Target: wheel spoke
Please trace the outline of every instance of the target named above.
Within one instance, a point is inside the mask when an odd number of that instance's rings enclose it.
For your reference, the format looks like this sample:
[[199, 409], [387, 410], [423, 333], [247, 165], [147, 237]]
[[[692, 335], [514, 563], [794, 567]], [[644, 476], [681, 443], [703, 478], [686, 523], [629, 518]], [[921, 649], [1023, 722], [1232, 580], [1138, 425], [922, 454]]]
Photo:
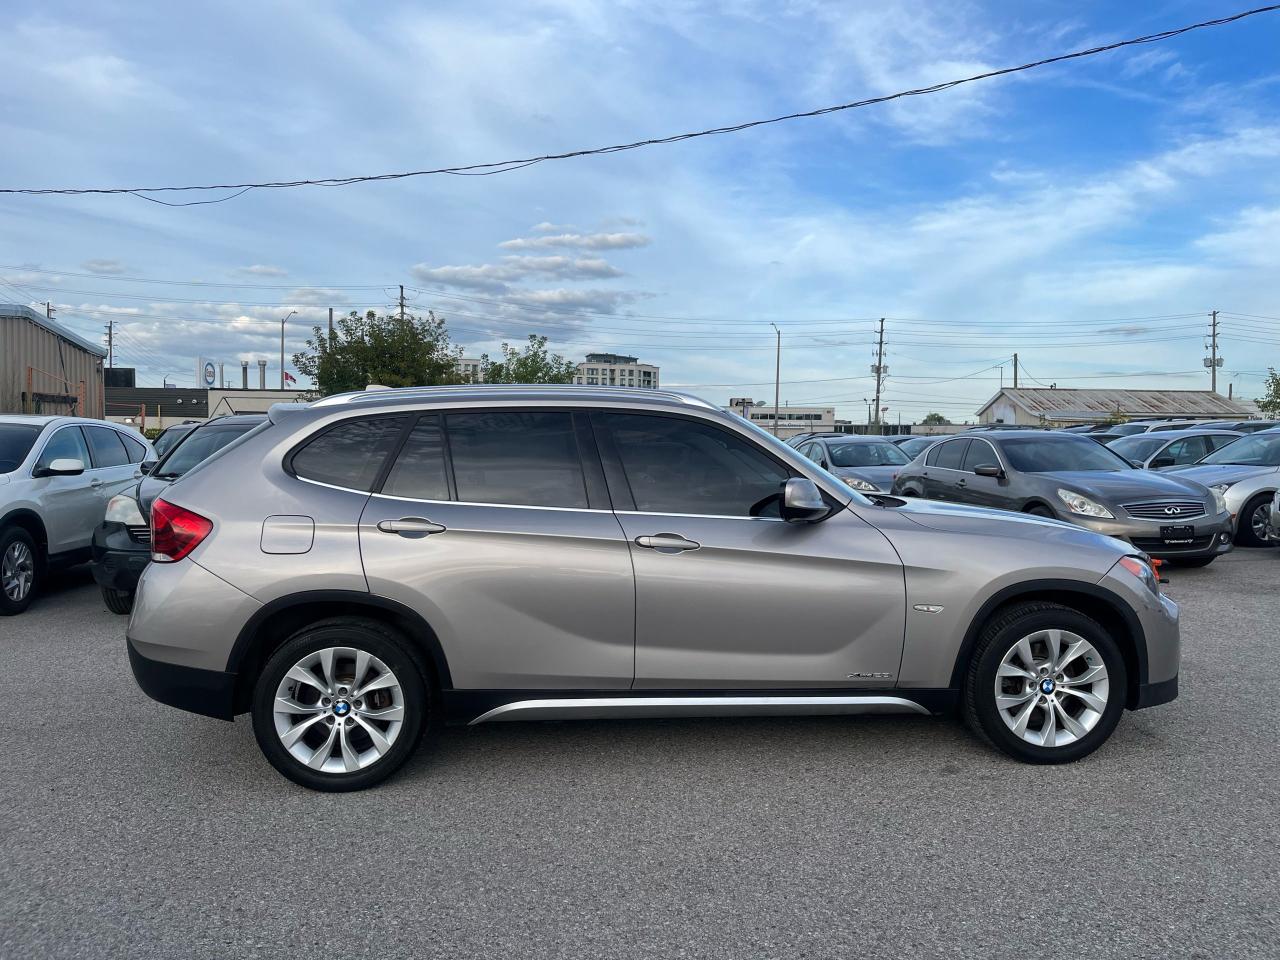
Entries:
[[306, 765], [313, 769], [321, 769], [332, 753], [333, 745], [338, 735], [339, 724], [335, 723], [329, 730], [328, 736], [323, 744], [315, 750]]
[[359, 688], [367, 673], [371, 658], [370, 654], [362, 650], [357, 650], [356, 654], [354, 672], [351, 684], [351, 688], [355, 690]]
[[1040, 741], [1042, 746], [1053, 746], [1056, 738], [1057, 729], [1056, 714], [1051, 704], [1046, 704], [1044, 711], [1045, 718], [1044, 725], [1040, 733]]
[[1105, 711], [1106, 705], [1106, 701], [1092, 693], [1079, 689], [1071, 687], [1064, 687], [1060, 688], [1063, 693], [1072, 695], [1080, 699], [1091, 709], [1101, 713]]
[[335, 651], [332, 647], [321, 651], [320, 650], [319, 659], [324, 680], [330, 690], [335, 689], [334, 668]]
[[1060, 702], [1055, 699], [1052, 703], [1054, 712], [1064, 728], [1075, 738], [1079, 739], [1085, 736], [1087, 732], [1086, 728], [1074, 718], [1070, 716], [1063, 707]]
[[398, 705], [395, 705], [380, 709], [365, 709], [358, 711], [358, 716], [368, 720], [395, 721], [403, 720], [404, 714], [404, 708]]
[[1065, 667], [1082, 654], [1085, 648], [1090, 645], [1084, 640], [1078, 640], [1071, 643], [1066, 650], [1052, 665], [1052, 670], [1055, 674], [1061, 672]]
[[1015, 733], [1022, 738], [1026, 733], [1029, 720], [1036, 706], [1036, 702], [1033, 698], [1023, 709], [1016, 718], [1012, 728]]
[[362, 687], [354, 691], [352, 695], [353, 698], [362, 698], [371, 691], [399, 686], [398, 682], [394, 675], [388, 671], [380, 674]]
[[1007, 661], [1000, 664], [997, 671], [997, 677], [1015, 677], [1032, 680], [1036, 679], [1035, 674], [1021, 668], [1010, 662]]
[[348, 729], [346, 724], [339, 724], [340, 746], [345, 772], [353, 772], [359, 768], [358, 753], [350, 743]]
[[285, 748], [292, 748], [310, 728], [323, 719], [324, 714], [316, 714], [292, 726], [279, 736]]
[[1064, 678], [1060, 685], [1064, 687], [1072, 687], [1085, 684], [1090, 684], [1102, 680], [1107, 679], [1107, 673], [1105, 665], [1099, 664], [1089, 668], [1083, 673], [1074, 677], [1068, 676]]
[[385, 752], [390, 748], [391, 744], [383, 732], [374, 725], [365, 721], [362, 717], [356, 716], [356, 721], [368, 734], [373, 742], [375, 748], [380, 755]]
[[1028, 670], [1034, 675], [1038, 666], [1031, 649], [1030, 638], [1025, 636], [1016, 645], [1016, 651]]
[[311, 704], [305, 704], [289, 697], [277, 697], [275, 703], [275, 711], [291, 714], [310, 714], [327, 712], [328, 708], [319, 703]]
[[295, 665], [286, 673], [286, 678], [305, 683], [309, 685], [322, 693], [327, 694], [331, 692], [328, 686], [322, 681], [310, 670], [300, 665]]
[[1043, 632], [1047, 655], [1047, 664], [1052, 670], [1056, 664], [1061, 649], [1062, 637], [1062, 631], [1058, 629], [1048, 629]]

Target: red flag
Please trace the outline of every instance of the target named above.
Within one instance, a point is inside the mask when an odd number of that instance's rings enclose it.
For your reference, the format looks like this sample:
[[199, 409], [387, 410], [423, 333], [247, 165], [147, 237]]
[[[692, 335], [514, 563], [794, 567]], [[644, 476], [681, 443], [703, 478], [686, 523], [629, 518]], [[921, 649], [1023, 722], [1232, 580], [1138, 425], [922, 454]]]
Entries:
[[286, 371], [284, 374], [284, 379], [286, 383], [296, 383], [296, 378]]

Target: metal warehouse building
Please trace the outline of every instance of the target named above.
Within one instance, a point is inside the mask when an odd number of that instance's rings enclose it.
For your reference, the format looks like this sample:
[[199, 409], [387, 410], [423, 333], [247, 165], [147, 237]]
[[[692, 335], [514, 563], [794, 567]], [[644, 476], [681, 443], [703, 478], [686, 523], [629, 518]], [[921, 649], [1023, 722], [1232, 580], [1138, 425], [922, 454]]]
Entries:
[[0, 413], [60, 414], [101, 418], [104, 411], [103, 367], [106, 351], [84, 339], [43, 314], [24, 305], [0, 304]]

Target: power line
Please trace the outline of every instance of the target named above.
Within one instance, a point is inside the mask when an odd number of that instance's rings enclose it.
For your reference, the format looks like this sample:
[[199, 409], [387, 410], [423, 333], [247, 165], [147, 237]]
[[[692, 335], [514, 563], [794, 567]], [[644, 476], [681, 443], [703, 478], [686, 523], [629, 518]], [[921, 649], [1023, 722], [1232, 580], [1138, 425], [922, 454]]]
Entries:
[[[123, 194], [143, 195], [149, 193], [224, 190], [279, 189], [307, 186], [343, 186], [359, 183], [395, 180], [442, 174], [465, 175], [494, 175], [545, 162], [616, 153], [710, 136], [735, 133], [758, 127], [866, 107], [909, 97], [934, 94], [967, 84], [1026, 71], [1061, 62], [1093, 56], [1127, 47], [1164, 41], [1193, 31], [1220, 26], [1261, 14], [1280, 10], [1280, 4], [1273, 4], [1222, 17], [1138, 37], [1049, 57], [1020, 65], [989, 71], [958, 79], [875, 97], [769, 118], [603, 147], [581, 149], [514, 160], [497, 161], [384, 174], [317, 179], [181, 186], [91, 188], [0, 188], [0, 194], [54, 195]], [[195, 201], [191, 203], [223, 202], [234, 198], [229, 196], [212, 201]]]

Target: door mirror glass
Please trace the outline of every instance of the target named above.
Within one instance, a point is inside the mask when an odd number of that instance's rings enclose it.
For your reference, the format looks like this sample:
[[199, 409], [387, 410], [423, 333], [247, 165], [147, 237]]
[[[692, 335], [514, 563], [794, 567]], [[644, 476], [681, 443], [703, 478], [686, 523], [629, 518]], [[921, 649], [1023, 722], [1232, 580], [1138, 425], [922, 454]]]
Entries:
[[155, 467], [158, 461], [154, 460], [145, 460], [139, 465], [140, 472], [145, 475], [150, 474]]
[[42, 476], [73, 476], [82, 474], [86, 468], [82, 460], [69, 458], [60, 458], [52, 460], [42, 472]]
[[974, 469], [974, 473], [979, 476], [994, 478], [1000, 478], [1004, 475], [1002, 469], [996, 464], [979, 464]]
[[816, 484], [807, 478], [791, 478], [786, 481], [783, 493], [782, 515], [784, 519], [790, 522], [810, 522], [826, 516], [830, 509]]

